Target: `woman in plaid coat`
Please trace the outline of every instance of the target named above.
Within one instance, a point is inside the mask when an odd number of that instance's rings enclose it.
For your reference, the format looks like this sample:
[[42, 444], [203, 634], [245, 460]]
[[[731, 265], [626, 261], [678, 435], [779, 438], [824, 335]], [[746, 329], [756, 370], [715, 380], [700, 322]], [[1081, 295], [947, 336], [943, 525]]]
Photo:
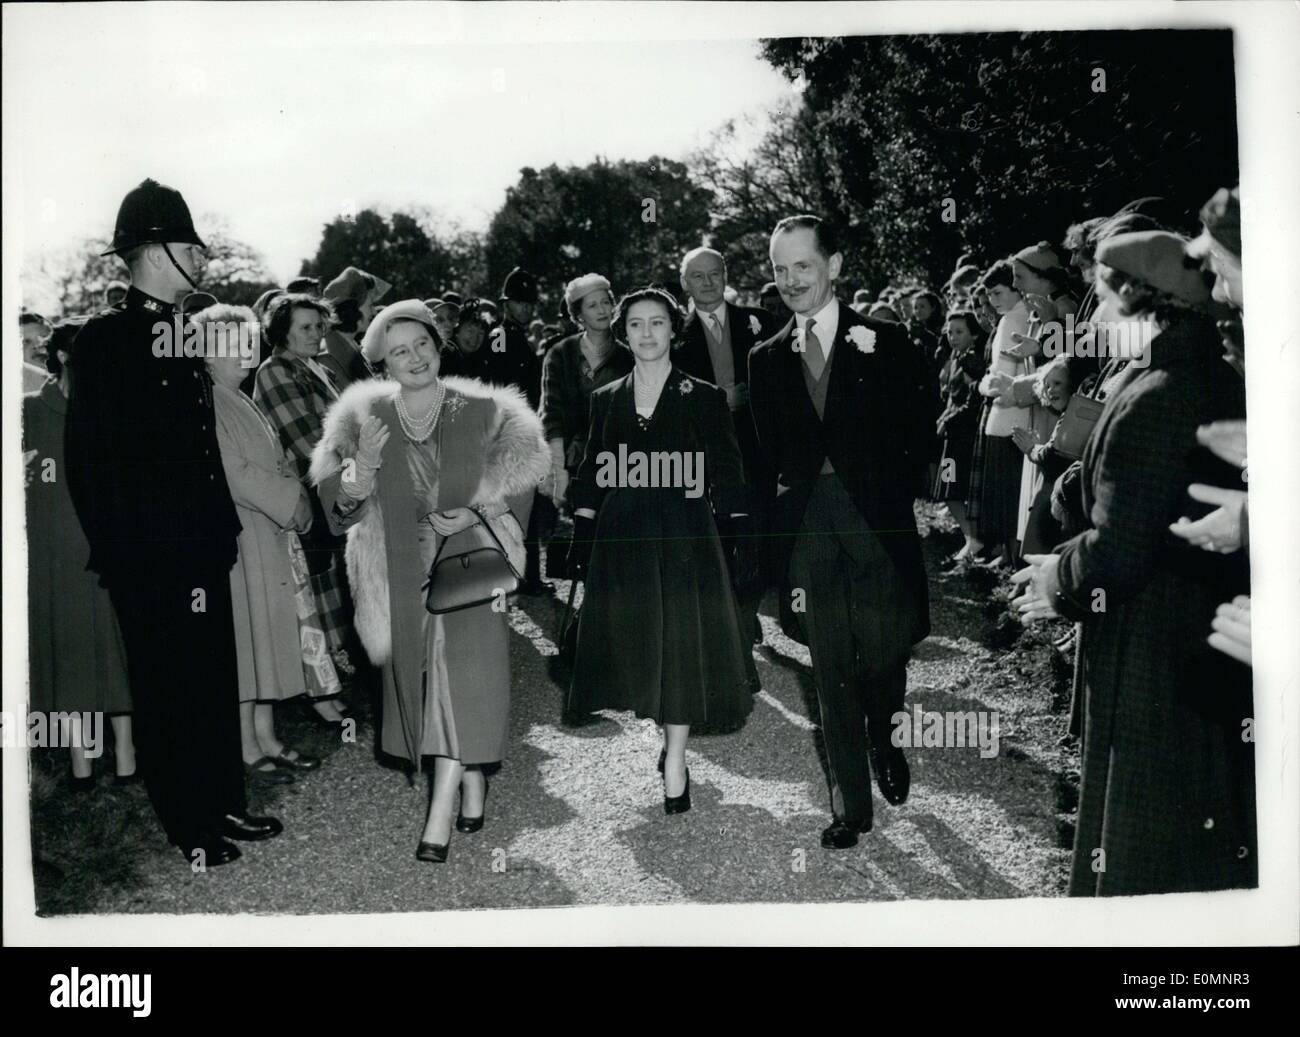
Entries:
[[[340, 671], [351, 672], [345, 649], [352, 623], [352, 608], [341, 554], [344, 540], [330, 531], [318, 495], [308, 476], [313, 449], [321, 436], [324, 415], [341, 393], [334, 376], [320, 359], [327, 355], [320, 345], [333, 314], [327, 302], [306, 294], [290, 293], [276, 298], [267, 311], [264, 336], [274, 353], [258, 368], [253, 400], [268, 418], [298, 476], [308, 492], [314, 516], [310, 531], [301, 536], [317, 613], [331, 653]], [[344, 716], [332, 699], [312, 702], [318, 713], [329, 723], [339, 722]]]

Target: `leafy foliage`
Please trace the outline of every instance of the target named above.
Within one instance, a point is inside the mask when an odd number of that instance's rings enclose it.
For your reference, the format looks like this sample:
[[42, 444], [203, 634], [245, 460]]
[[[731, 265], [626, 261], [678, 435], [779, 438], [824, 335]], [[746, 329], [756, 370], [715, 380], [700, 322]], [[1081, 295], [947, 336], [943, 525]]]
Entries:
[[356, 266], [394, 284], [384, 302], [410, 298], [427, 298], [450, 288], [463, 292], [475, 290], [482, 270], [477, 239], [458, 231], [441, 238], [434, 232], [432, 211], [425, 209], [393, 212], [389, 217], [369, 208], [361, 210], [354, 218], [340, 217], [325, 226], [315, 257], [303, 262], [299, 274], [320, 277], [323, 286], [349, 266]]
[[652, 281], [677, 289], [677, 265], [683, 253], [701, 243], [710, 223], [711, 192], [695, 182], [682, 162], [653, 157], [645, 161], [597, 161], [582, 167], [522, 168], [518, 183], [507, 190], [505, 202], [493, 218], [484, 241], [488, 280], [484, 292], [495, 293], [510, 269], [519, 264], [538, 276], [545, 313], [557, 310], [565, 282], [586, 272], [598, 272], [610, 279], [616, 294]]
[[[973, 251], [982, 264], [1043, 238], [1059, 242], [1070, 222], [1111, 212], [1138, 196], [1164, 196], [1184, 228], [1193, 230], [1197, 208], [1220, 186], [1238, 181], [1231, 32], [1223, 30], [1146, 30], [1117, 32], [1017, 33], [770, 39], [762, 42], [763, 56], [803, 89], [810, 127], [826, 166], [826, 183], [849, 241], [845, 278], [875, 288], [904, 275], [941, 283], [962, 251]], [[955, 222], [942, 219], [945, 198], [955, 202]]]

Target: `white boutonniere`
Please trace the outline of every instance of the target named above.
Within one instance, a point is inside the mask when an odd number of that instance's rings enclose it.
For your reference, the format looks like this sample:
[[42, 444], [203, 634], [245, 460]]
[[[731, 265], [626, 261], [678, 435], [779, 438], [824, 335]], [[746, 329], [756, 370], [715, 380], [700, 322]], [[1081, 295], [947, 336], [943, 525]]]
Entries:
[[762, 325], [759, 319], [755, 315], [751, 314], [749, 317], [749, 326], [752, 334], [759, 335], [762, 330]]
[[856, 324], [849, 330], [848, 337], [860, 353], [870, 354], [875, 352], [876, 333], [870, 329]]
[[684, 395], [688, 394], [693, 391], [693, 382], [688, 379], [683, 379], [679, 385], [679, 392]]

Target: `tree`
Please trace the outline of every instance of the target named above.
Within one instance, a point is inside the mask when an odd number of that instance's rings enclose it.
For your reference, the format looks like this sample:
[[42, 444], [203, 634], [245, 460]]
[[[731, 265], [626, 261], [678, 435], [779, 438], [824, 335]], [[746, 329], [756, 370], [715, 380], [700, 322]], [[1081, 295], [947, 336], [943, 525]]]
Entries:
[[1195, 210], [1218, 187], [1238, 181], [1231, 32], [1224, 30], [1145, 30], [1120, 32], [1018, 33], [771, 39], [762, 42], [764, 56], [789, 78], [808, 84], [802, 94], [827, 163], [827, 183], [841, 205], [848, 239], [859, 253], [847, 262], [873, 289], [906, 275], [944, 281], [960, 251], [972, 250], [984, 263], [1041, 239], [1059, 242], [1069, 222], [1113, 212], [1130, 199], [1152, 194], [1166, 197], [1184, 229], [1193, 230]]
[[598, 272], [609, 278], [617, 294], [647, 283], [659, 283], [676, 290], [679, 257], [701, 243], [710, 226], [711, 191], [693, 181], [684, 163], [652, 156], [649, 160], [609, 162], [602, 158], [584, 167], [522, 168], [518, 183], [507, 190], [505, 203], [492, 219], [485, 240], [487, 278], [494, 293], [512, 267], [521, 266], [537, 275], [543, 296], [543, 313], [549, 314], [557, 310], [565, 282], [587, 272]]
[[340, 217], [325, 226], [315, 257], [302, 263], [299, 274], [321, 278], [322, 286], [349, 266], [355, 266], [394, 284], [393, 290], [385, 297], [385, 302], [409, 298], [428, 298], [451, 287], [463, 292], [471, 290], [470, 281], [479, 277], [481, 249], [475, 236], [455, 226], [448, 237], [439, 237], [433, 212], [423, 206], [386, 215], [372, 208], [363, 209], [354, 218]]
[[[727, 258], [729, 282], [742, 291], [756, 292], [771, 277], [768, 249], [772, 229], [782, 217], [807, 211], [843, 221], [840, 200], [826, 180], [828, 160], [822, 143], [817, 139], [814, 114], [804, 106], [797, 104], [773, 109], [762, 118], [753, 116], [727, 122], [688, 160], [692, 176], [715, 197], [709, 243]], [[741, 138], [760, 136], [755, 148], [746, 149]]]
[[[45, 315], [54, 318], [94, 313], [103, 307], [103, 291], [114, 280], [129, 281], [129, 270], [117, 255], [101, 255], [111, 244], [106, 238], [86, 238], [76, 246], [45, 254], [38, 259], [33, 288], [41, 297], [55, 301], [55, 311]], [[200, 289], [213, 295], [222, 303], [249, 305], [266, 289], [275, 285], [260, 254], [246, 244], [232, 237], [221, 218], [206, 214], [196, 223], [208, 249], [195, 277]]]

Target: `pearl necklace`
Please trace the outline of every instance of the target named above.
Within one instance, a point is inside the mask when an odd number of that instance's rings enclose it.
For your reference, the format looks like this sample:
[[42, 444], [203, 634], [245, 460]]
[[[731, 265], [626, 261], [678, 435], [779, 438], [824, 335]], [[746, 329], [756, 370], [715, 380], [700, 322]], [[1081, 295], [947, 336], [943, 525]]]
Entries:
[[636, 406], [640, 409], [653, 409], [656, 405], [664, 387], [671, 374], [671, 367], [657, 384], [644, 384], [637, 371], [633, 378], [634, 396]]
[[445, 387], [440, 381], [437, 386], [437, 393], [426, 417], [417, 421], [412, 418], [406, 408], [402, 393], [398, 392], [395, 402], [395, 408], [404, 433], [408, 439], [417, 444], [423, 443], [429, 439], [440, 414], [445, 397]]

